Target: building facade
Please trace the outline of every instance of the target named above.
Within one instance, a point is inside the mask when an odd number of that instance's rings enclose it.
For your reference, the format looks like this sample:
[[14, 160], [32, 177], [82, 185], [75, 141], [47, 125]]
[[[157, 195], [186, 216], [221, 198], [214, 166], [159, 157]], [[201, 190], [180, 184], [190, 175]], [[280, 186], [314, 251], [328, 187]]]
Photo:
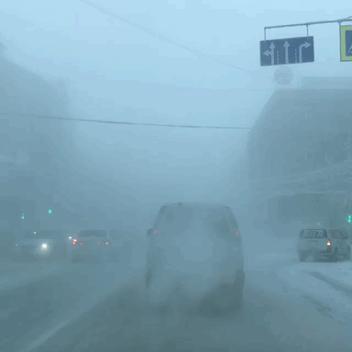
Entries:
[[350, 211], [349, 206], [352, 195], [352, 106], [351, 102], [352, 94], [352, 89], [331, 87], [321, 83], [319, 88], [313, 88], [308, 85], [298, 89], [288, 89], [275, 92], [267, 103], [249, 136], [248, 147], [248, 162], [250, 189], [253, 197], [268, 221], [281, 222], [285, 224], [292, 222], [301, 222], [307, 224], [325, 223], [331, 226], [339, 226], [344, 223], [345, 215]]

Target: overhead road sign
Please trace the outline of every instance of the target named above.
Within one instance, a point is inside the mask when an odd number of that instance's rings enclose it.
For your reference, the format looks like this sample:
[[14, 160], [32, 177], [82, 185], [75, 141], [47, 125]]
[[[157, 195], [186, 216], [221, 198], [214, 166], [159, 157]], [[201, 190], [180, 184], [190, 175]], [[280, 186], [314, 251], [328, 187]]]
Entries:
[[[280, 65], [290, 63], [314, 62], [314, 44], [313, 37], [309, 37], [309, 30], [310, 26], [316, 25], [331, 24], [335, 23], [339, 25], [340, 29], [340, 44], [341, 50], [340, 57], [341, 61], [352, 61], [352, 25], [345, 25], [345, 23], [352, 23], [352, 16], [333, 20], [316, 21], [269, 26], [264, 26], [264, 41], [260, 42], [261, 65], [264, 66]], [[302, 26], [306, 27], [306, 37], [277, 40], [267, 40], [267, 31], [277, 29], [297, 27], [302, 27]], [[303, 40], [306, 39], [307, 44], [300, 42], [300, 40]], [[297, 43], [293, 42], [297, 39]]]
[[260, 42], [260, 60], [262, 66], [268, 66], [314, 62], [314, 36], [308, 36], [306, 37], [301, 37], [281, 39], [271, 40], [265, 40]]
[[352, 25], [341, 25], [340, 28], [340, 44], [341, 52], [340, 57], [341, 61], [352, 61]]

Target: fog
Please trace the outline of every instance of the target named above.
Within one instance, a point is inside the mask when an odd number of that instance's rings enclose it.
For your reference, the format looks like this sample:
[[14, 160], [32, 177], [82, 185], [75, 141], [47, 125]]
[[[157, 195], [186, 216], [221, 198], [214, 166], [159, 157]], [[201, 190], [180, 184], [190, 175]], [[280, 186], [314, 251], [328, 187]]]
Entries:
[[[0, 319], [0, 350], [7, 351], [182, 351], [214, 350], [269, 351], [348, 350], [350, 303], [349, 269], [351, 196], [350, 160], [351, 156], [351, 65], [339, 61], [339, 29], [337, 23], [308, 27], [315, 42], [315, 63], [278, 67], [260, 67], [259, 42], [264, 39], [263, 26], [345, 18], [352, 15], [350, 2], [303, 1], [168, 0], [138, 1], [88, 0], [34, 1], [2, 0], [0, 6], [0, 103], [1, 137], [0, 253], [4, 271], [0, 271], [0, 307], [5, 311]], [[297, 238], [302, 228], [323, 227], [323, 243], [333, 240], [335, 250], [319, 261]], [[174, 228], [160, 231], [164, 205], [176, 219], [183, 206], [198, 225], [173, 238]], [[267, 30], [267, 39], [306, 36], [306, 27]], [[38, 239], [37, 231], [50, 229], [60, 232], [59, 254], [48, 255], [58, 239]], [[80, 257], [92, 243], [108, 250], [91, 261]], [[106, 229], [106, 236], [94, 240], [82, 238], [82, 229]], [[244, 305], [234, 304], [229, 282], [243, 290]], [[164, 279], [149, 284], [148, 276], [162, 262]], [[22, 254], [35, 244], [39, 249], [30, 260]], [[342, 232], [337, 252], [331, 228]], [[332, 338], [326, 344], [321, 341], [328, 332]], [[212, 230], [224, 237], [214, 240]], [[208, 228], [200, 226], [201, 221], [211, 223]], [[314, 325], [321, 330], [309, 333]], [[225, 218], [229, 228], [221, 228]], [[232, 208], [233, 217], [224, 206]]]
[[[41, 1], [25, 4], [5, 1], [1, 8], [1, 36], [7, 57], [50, 80], [62, 83], [69, 94], [70, 116], [116, 120], [251, 126], [274, 88], [273, 70], [262, 70], [258, 67], [257, 42], [262, 39], [262, 27], [269, 24], [341, 17], [348, 3], [341, 2], [328, 10], [317, 9], [318, 2], [311, 2], [302, 8], [273, 1], [265, 4], [227, 1], [155, 2], [144, 4], [140, 2], [104, 2], [99, 5], [111, 12], [164, 36], [205, 54], [198, 56], [157, 37], [102, 13], [82, 2], [48, 3]], [[244, 155], [247, 135], [245, 131], [226, 132], [200, 131], [172, 131], [143, 128], [114, 127], [110, 128], [81, 124], [71, 124], [68, 128], [72, 131], [76, 144], [74, 152], [78, 154], [78, 159], [86, 160], [101, 177], [119, 176], [113, 187], [123, 197], [149, 203], [152, 197], [156, 204], [177, 198], [182, 188], [183, 198], [194, 199], [212, 197], [216, 199], [236, 190], [236, 174], [242, 173], [243, 165], [239, 166], [238, 161]], [[310, 29], [319, 41], [332, 43], [317, 48], [318, 63], [294, 68], [295, 79], [309, 75], [327, 75], [325, 67], [329, 66], [329, 75], [344, 75], [344, 71], [335, 58], [337, 50], [336, 28], [321, 26]], [[301, 29], [270, 32], [273, 37], [300, 35]], [[127, 190], [138, 185], [138, 198]], [[211, 196], [208, 191], [210, 184], [217, 190]], [[112, 179], [103, 183], [111, 189]], [[207, 161], [201, 158], [204, 152], [208, 155]], [[234, 69], [232, 65], [243, 69]]]

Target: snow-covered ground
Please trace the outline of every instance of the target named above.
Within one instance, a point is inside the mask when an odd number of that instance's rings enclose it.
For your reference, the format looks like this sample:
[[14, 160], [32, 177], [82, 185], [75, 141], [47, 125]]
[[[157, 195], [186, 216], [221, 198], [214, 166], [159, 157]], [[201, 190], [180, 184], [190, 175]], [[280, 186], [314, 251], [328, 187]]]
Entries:
[[[296, 238], [279, 238], [271, 236], [267, 237], [263, 236], [262, 253], [256, 249], [256, 256], [248, 257], [247, 264], [247, 270], [262, 271], [264, 273], [272, 273], [277, 278], [277, 282], [281, 285], [284, 291], [294, 295], [300, 296], [317, 307], [317, 309], [338, 320], [344, 322], [350, 321], [352, 316], [352, 261], [330, 262], [299, 262], [296, 249]], [[250, 244], [258, 247], [258, 242], [256, 241]]]
[[0, 263], [0, 291], [14, 288], [25, 285], [36, 280], [40, 279], [53, 274], [59, 272], [60, 267], [57, 263], [41, 262], [17, 262], [9, 260], [2, 260]]

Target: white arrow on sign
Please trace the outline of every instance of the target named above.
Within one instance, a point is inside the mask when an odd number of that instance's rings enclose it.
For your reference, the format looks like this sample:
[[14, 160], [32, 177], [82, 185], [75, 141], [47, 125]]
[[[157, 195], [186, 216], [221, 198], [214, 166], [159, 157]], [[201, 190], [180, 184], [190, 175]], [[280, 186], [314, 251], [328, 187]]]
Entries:
[[348, 53], [347, 51], [348, 55], [352, 55], [352, 44], [348, 51]]
[[266, 50], [264, 53], [265, 56], [271, 56], [271, 65], [274, 65], [275, 63], [275, 44], [272, 42], [269, 47], [270, 49], [271, 50]]
[[288, 64], [289, 62], [289, 49], [290, 45], [288, 41], [285, 41], [283, 45], [285, 49], [285, 64]]
[[302, 63], [303, 61], [303, 48], [307, 49], [308, 48], [312, 45], [308, 42], [305, 42], [299, 46], [299, 62]]

